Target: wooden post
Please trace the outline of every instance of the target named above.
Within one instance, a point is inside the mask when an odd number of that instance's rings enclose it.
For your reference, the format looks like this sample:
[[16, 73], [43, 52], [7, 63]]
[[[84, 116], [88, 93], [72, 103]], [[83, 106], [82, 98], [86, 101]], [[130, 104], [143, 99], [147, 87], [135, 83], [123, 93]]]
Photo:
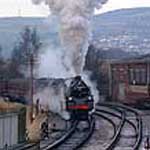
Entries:
[[35, 115], [36, 117], [39, 113], [39, 99], [37, 99], [36, 102], [36, 115]]
[[33, 120], [33, 91], [34, 93], [33, 88], [33, 69], [34, 61], [33, 54], [30, 54], [30, 93], [31, 105], [30, 118], [31, 124]]
[[148, 60], [147, 63], [147, 70], [146, 68], [147, 72], [146, 70], [147, 76], [147, 88], [149, 98], [150, 96], [150, 62]]
[[110, 61], [106, 62], [108, 63], [108, 72], [109, 86], [109, 97], [112, 97], [112, 70], [111, 66], [112, 66]]

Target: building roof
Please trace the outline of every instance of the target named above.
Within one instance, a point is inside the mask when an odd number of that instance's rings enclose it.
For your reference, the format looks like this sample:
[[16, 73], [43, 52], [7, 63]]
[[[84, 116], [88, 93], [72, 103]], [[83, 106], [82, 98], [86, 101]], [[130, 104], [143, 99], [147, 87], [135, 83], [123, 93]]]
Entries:
[[150, 63], [150, 54], [145, 54], [147, 55], [142, 55], [140, 56], [127, 59], [117, 60], [113, 60], [112, 59], [111, 64], [125, 64], [138, 63]]
[[6, 113], [13, 112], [17, 112], [21, 109], [26, 107], [25, 106], [21, 104], [17, 103], [6, 102], [4, 101], [0, 98], [0, 114], [3, 113], [8, 112]]

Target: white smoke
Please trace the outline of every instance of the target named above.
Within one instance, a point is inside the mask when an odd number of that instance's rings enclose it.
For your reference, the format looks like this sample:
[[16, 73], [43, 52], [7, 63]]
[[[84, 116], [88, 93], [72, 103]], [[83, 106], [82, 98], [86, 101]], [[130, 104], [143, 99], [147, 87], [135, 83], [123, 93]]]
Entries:
[[36, 94], [34, 94], [34, 103], [36, 103], [36, 100], [39, 99], [39, 102], [43, 108], [43, 109], [47, 109], [47, 108], [51, 110], [52, 112], [60, 114], [63, 118], [67, 120], [69, 119], [69, 114], [64, 110], [66, 110], [65, 95], [64, 96], [65, 91], [64, 91], [65, 89], [64, 84], [60, 81], [56, 81], [54, 80], [50, 82], [49, 83], [46, 87], [40, 88], [38, 88]]
[[[73, 77], [77, 75], [83, 75], [83, 78], [86, 82], [91, 88], [92, 92], [94, 95], [94, 99], [98, 100], [98, 94], [96, 89], [90, 81], [87, 76], [82, 73], [85, 61], [85, 56], [86, 56], [91, 36], [90, 21], [94, 13], [95, 8], [100, 9], [103, 4], [107, 2], [107, 0], [32, 0], [34, 4], [39, 4], [42, 2], [46, 2], [44, 3], [50, 7], [51, 15], [56, 16], [59, 20], [59, 33], [61, 44], [61, 49], [56, 50], [52, 52], [51, 48], [47, 48], [46, 52], [41, 56], [40, 61], [41, 59], [41, 64], [39, 68], [39, 73], [40, 77], [59, 77], [64, 78], [69, 77]], [[45, 100], [45, 103], [50, 106], [48, 107], [55, 112], [61, 113], [61, 108], [66, 109], [61, 106], [62, 102], [65, 107], [65, 99], [63, 95], [64, 88], [59, 87], [58, 91], [60, 91], [60, 93], [50, 88], [42, 91], [35, 97], [41, 97], [43, 104]]]
[[57, 15], [60, 19], [60, 33], [59, 31], [62, 46], [63, 54], [61, 58], [62, 63], [64, 68], [65, 68], [66, 72], [76, 75], [82, 74], [82, 72], [85, 60], [85, 56], [87, 52], [89, 40], [90, 40], [90, 20], [93, 15], [95, 8], [99, 8], [108, 0], [32, 0], [34, 4], [38, 4], [42, 2], [42, 1], [46, 3], [45, 4], [49, 6], [50, 10], [53, 15]]
[[93, 94], [95, 103], [98, 103], [99, 99], [99, 93], [97, 89], [96, 84], [95, 82], [90, 80], [91, 72], [85, 71], [82, 75], [82, 77], [85, 82], [88, 86], [88, 88], [89, 86], [92, 94]]
[[69, 73], [62, 64], [61, 57], [62, 59], [62, 50], [61, 52], [60, 48], [55, 47], [51, 46], [45, 48], [45, 52], [44, 53], [40, 55], [40, 65], [37, 69], [36, 72], [38, 77], [43, 77], [48, 78], [46, 77], [53, 78], [67, 78], [71, 76], [74, 76], [73, 71], [73, 69], [70, 69]]

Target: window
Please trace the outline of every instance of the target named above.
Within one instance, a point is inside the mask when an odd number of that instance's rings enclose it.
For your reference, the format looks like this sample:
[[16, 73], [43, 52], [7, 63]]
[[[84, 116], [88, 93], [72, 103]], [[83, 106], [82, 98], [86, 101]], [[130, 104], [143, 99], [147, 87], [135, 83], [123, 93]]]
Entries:
[[147, 82], [147, 74], [146, 69], [141, 69], [141, 82], [142, 84], [146, 84]]
[[129, 84], [136, 85], [145, 85], [147, 82], [147, 77], [146, 68], [129, 68]]

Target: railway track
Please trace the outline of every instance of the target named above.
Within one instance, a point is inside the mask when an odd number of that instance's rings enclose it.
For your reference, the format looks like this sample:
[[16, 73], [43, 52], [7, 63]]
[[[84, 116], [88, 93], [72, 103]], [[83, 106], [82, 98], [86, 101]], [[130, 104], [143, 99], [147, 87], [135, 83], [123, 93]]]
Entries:
[[[95, 132], [94, 133], [95, 127], [95, 120], [94, 118], [96, 118], [96, 122], [97, 121], [101, 122], [101, 120], [105, 120], [111, 127], [112, 131], [111, 137], [108, 140], [102, 141], [105, 142], [103, 148], [99, 147], [98, 146], [98, 150], [118, 150], [122, 149], [126, 147], [130, 150], [138, 150], [140, 146], [142, 138], [142, 120], [140, 116], [136, 110], [126, 106], [120, 104], [106, 103], [102, 103], [96, 107], [96, 111], [95, 111], [93, 119], [91, 121], [90, 128], [87, 130], [80, 130], [80, 124], [79, 122], [75, 122], [65, 134], [60, 138], [54, 142], [44, 147], [38, 149], [43, 150], [77, 150], [75, 149], [92, 150], [90, 149], [88, 144], [89, 144], [91, 140], [95, 140], [94, 136], [98, 137], [96, 140], [100, 140], [101, 136], [96, 135], [99, 133]], [[126, 143], [125, 147], [121, 144]], [[90, 138], [89, 142], [87, 142], [89, 138]], [[130, 131], [131, 133], [128, 132]], [[127, 142], [130, 141], [129, 143]], [[82, 145], [85, 144], [84, 146]]]
[[[140, 146], [142, 138], [142, 121], [140, 116], [137, 110], [131, 108], [123, 105], [110, 103], [101, 103], [100, 105], [96, 107], [96, 110], [94, 115], [96, 119], [96, 126], [99, 126], [98, 124], [102, 124], [97, 128], [93, 134], [89, 142], [82, 147], [81, 150], [114, 150], [124, 150], [122, 149], [129, 150], [136, 150], [140, 149]], [[107, 131], [107, 133], [105, 130], [113, 131], [111, 134]], [[108, 123], [103, 123], [103, 122], [107, 122]]]
[[40, 146], [40, 143], [32, 143], [34, 144], [29, 143], [25, 143], [18, 146], [10, 149], [11, 150], [43, 150], [75, 150], [82, 146], [85, 142], [86, 143], [91, 136], [94, 130], [95, 124], [95, 120], [96, 119], [92, 118], [90, 123], [90, 127], [87, 129], [80, 130], [80, 126], [79, 122], [76, 121], [70, 128], [67, 132], [58, 139], [54, 141], [55, 142], [48, 144], [47, 142], [46, 146]]
[[[114, 132], [115, 130], [115, 132], [112, 139], [109, 141], [109, 145], [108, 143], [107, 146], [103, 149], [107, 150], [110, 150], [114, 149], [114, 148], [118, 141], [121, 133], [121, 131], [125, 122], [125, 113], [118, 110], [119, 109], [114, 109], [117, 110], [120, 115], [118, 115], [113, 112], [106, 110], [108, 111], [99, 108], [98, 110], [97, 108], [95, 114], [101, 117], [102, 114], [109, 115], [109, 117], [108, 116], [106, 116], [111, 119], [110, 117], [114, 118], [112, 117], [117, 117], [120, 121], [118, 125], [115, 125]], [[112, 120], [113, 122], [113, 119]]]
[[88, 140], [91, 136], [93, 132], [95, 125], [95, 121], [93, 118], [90, 123], [90, 128], [87, 130], [82, 130], [82, 131], [77, 127], [80, 126], [79, 122], [76, 122], [70, 129], [67, 133], [58, 140], [51, 144], [41, 149], [44, 150], [75, 150], [82, 146], [84, 143], [88, 141]]
[[24, 143], [20, 144], [17, 146], [5, 148], [2, 150], [39, 150], [40, 148], [40, 143]]
[[[93, 150], [91, 149], [100, 150], [111, 150], [113, 149], [115, 144], [119, 138], [121, 132], [120, 131], [122, 130], [124, 122], [125, 122], [125, 113], [116, 108], [106, 107], [98, 107], [95, 112], [94, 115], [94, 116], [96, 119], [96, 126], [99, 126], [98, 124], [102, 124], [100, 123], [102, 122], [106, 122], [104, 123], [105, 128], [101, 125], [100, 126], [101, 127], [96, 127], [96, 128], [89, 143], [88, 143], [82, 148], [80, 149], [87, 150]], [[112, 131], [111, 133], [104, 131], [105, 129], [110, 131], [110, 130]], [[98, 145], [93, 147], [92, 145]]]
[[[106, 150], [118, 149], [119, 150], [120, 148], [123, 149], [122, 143], [125, 143], [127, 147], [127, 145], [129, 145], [128, 148], [130, 148], [132, 150], [138, 150], [140, 146], [142, 139], [142, 120], [140, 116], [136, 110], [126, 106], [120, 104], [116, 104], [110, 103], [111, 104], [101, 103], [99, 107], [97, 107], [96, 111], [97, 113], [97, 111], [102, 113], [109, 114], [118, 118], [121, 120], [119, 125], [112, 140], [111, 141], [105, 149]], [[108, 108], [113, 110], [113, 109], [120, 112], [120, 115], [110, 112], [112, 111], [105, 110], [108, 109]], [[134, 135], [133, 132], [130, 136], [124, 135], [125, 132], [129, 130], [131, 131], [132, 128], [132, 133], [134, 130]], [[125, 138], [123, 137], [126, 137], [126, 141], [122, 140]], [[130, 144], [127, 143], [129, 142], [126, 142], [130, 140]], [[130, 134], [129, 132], [125, 134]], [[104, 107], [104, 109], [101, 108]]]

